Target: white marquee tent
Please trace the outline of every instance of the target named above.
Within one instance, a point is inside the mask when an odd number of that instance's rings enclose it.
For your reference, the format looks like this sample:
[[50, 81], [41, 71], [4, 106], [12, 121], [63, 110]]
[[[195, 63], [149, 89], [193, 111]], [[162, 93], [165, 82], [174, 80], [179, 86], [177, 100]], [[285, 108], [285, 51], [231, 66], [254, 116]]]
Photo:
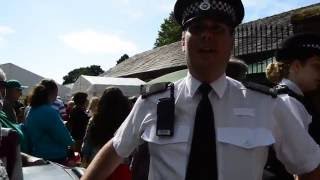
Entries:
[[[39, 83], [44, 77], [41, 76], [22, 68], [14, 64], [10, 63], [4, 63], [6, 64], [1, 64], [0, 67], [6, 74], [8, 80], [12, 79], [19, 80], [23, 86], [28, 86], [28, 88], [23, 90], [23, 95], [25, 96], [29, 94], [35, 85]], [[65, 101], [69, 99], [71, 95], [70, 93], [71, 89], [62, 85], [58, 84], [58, 94], [61, 98], [61, 99]]]
[[140, 94], [140, 85], [146, 84], [145, 83], [145, 82], [137, 78], [119, 78], [107, 77], [93, 76], [89, 76], [81, 75], [74, 84], [72, 90], [71, 89], [71, 94], [75, 94], [77, 92], [84, 92], [88, 93], [89, 97], [96, 96], [101, 96], [106, 87], [114, 86], [112, 87], [118, 87], [122, 91], [125, 96], [136, 96]]

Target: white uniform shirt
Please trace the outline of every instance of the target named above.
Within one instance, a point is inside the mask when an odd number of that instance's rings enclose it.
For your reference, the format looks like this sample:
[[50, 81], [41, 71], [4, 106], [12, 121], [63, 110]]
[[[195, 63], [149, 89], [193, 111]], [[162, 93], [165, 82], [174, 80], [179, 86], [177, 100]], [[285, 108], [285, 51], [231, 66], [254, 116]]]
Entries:
[[[305, 128], [307, 130], [309, 126], [312, 121], [312, 117], [308, 112], [303, 104], [298, 100], [286, 94], [280, 94], [279, 97], [288, 105], [292, 112]], [[292, 81], [288, 79], [284, 79], [278, 84], [287, 86], [288, 88], [294, 92], [299, 95], [304, 96], [304, 95], [300, 88]]]
[[[273, 145], [278, 157], [285, 165], [290, 172], [298, 174], [309, 172], [316, 168], [320, 163], [320, 151], [318, 146], [298, 122], [296, 118], [280, 98], [276, 98], [254, 91], [248, 90], [240, 83], [223, 75], [217, 80], [210, 84], [213, 89], [209, 94], [209, 98], [213, 107], [217, 139], [217, 156], [218, 162], [219, 180], [232, 180], [236, 179], [245, 180], [261, 180], [263, 171], [268, 155], [268, 146]], [[169, 97], [169, 91], [143, 99], [139, 98], [128, 117], [120, 127], [113, 138], [113, 145], [118, 155], [126, 157], [140, 144], [144, 141], [148, 141], [150, 156], [149, 179], [156, 180], [184, 180], [191, 145], [194, 121], [196, 112], [196, 108], [200, 100], [200, 95], [197, 89], [201, 83], [188, 74], [186, 78], [175, 83], [175, 129], [173, 137], [160, 137], [156, 136], [156, 110], [158, 99], [164, 97]]]

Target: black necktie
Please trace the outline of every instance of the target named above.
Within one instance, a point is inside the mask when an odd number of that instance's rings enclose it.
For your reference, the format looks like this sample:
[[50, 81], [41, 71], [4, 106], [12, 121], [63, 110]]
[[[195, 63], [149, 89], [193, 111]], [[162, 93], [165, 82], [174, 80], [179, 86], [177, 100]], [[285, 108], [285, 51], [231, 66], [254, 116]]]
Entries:
[[201, 100], [198, 105], [196, 113], [193, 135], [192, 144], [190, 152], [186, 175], [186, 180], [217, 180], [218, 178], [217, 168], [216, 149], [216, 140], [214, 122], [214, 116], [212, 108], [210, 101], [208, 97], [208, 93], [212, 90], [211, 86], [207, 84], [202, 84], [198, 89], [202, 96]]

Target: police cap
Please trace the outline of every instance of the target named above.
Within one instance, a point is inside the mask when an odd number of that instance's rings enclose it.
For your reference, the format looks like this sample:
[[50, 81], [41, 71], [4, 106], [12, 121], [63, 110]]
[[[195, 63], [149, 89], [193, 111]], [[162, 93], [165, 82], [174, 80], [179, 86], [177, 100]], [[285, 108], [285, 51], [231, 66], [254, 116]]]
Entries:
[[188, 23], [197, 18], [206, 16], [210, 16], [218, 19], [230, 26], [235, 27], [241, 23], [243, 19], [244, 15], [244, 8], [241, 0], [177, 0], [174, 9], [174, 15], [177, 22], [183, 27]]
[[288, 38], [283, 42], [281, 47], [276, 53], [276, 57], [277, 61], [284, 62], [290, 62], [294, 60], [294, 59], [303, 60], [303, 58], [312, 57], [310, 56], [316, 55], [320, 56], [320, 35], [315, 33], [299, 33]]

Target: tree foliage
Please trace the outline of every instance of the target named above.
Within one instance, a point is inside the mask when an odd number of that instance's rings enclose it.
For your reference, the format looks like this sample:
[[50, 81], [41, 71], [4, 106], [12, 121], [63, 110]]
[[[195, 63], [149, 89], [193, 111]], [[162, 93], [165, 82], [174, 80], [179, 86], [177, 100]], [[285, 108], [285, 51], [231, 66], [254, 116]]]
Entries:
[[97, 76], [105, 72], [99, 67], [101, 66], [96, 65], [92, 65], [88, 67], [83, 67], [76, 69], [73, 70], [68, 73], [68, 75], [64, 76], [63, 79], [63, 85], [71, 83], [74, 83], [78, 78], [81, 75]]
[[176, 42], [181, 40], [181, 34], [182, 30], [179, 24], [175, 21], [174, 16], [172, 11], [169, 16], [169, 18], [164, 19], [164, 23], [162, 23], [160, 27], [160, 31], [158, 31], [158, 36], [155, 43], [154, 44], [155, 48], [158, 47]]
[[124, 56], [123, 54], [117, 62], [117, 64], [118, 64], [129, 58], [130, 57], [126, 54], [124, 54]]

